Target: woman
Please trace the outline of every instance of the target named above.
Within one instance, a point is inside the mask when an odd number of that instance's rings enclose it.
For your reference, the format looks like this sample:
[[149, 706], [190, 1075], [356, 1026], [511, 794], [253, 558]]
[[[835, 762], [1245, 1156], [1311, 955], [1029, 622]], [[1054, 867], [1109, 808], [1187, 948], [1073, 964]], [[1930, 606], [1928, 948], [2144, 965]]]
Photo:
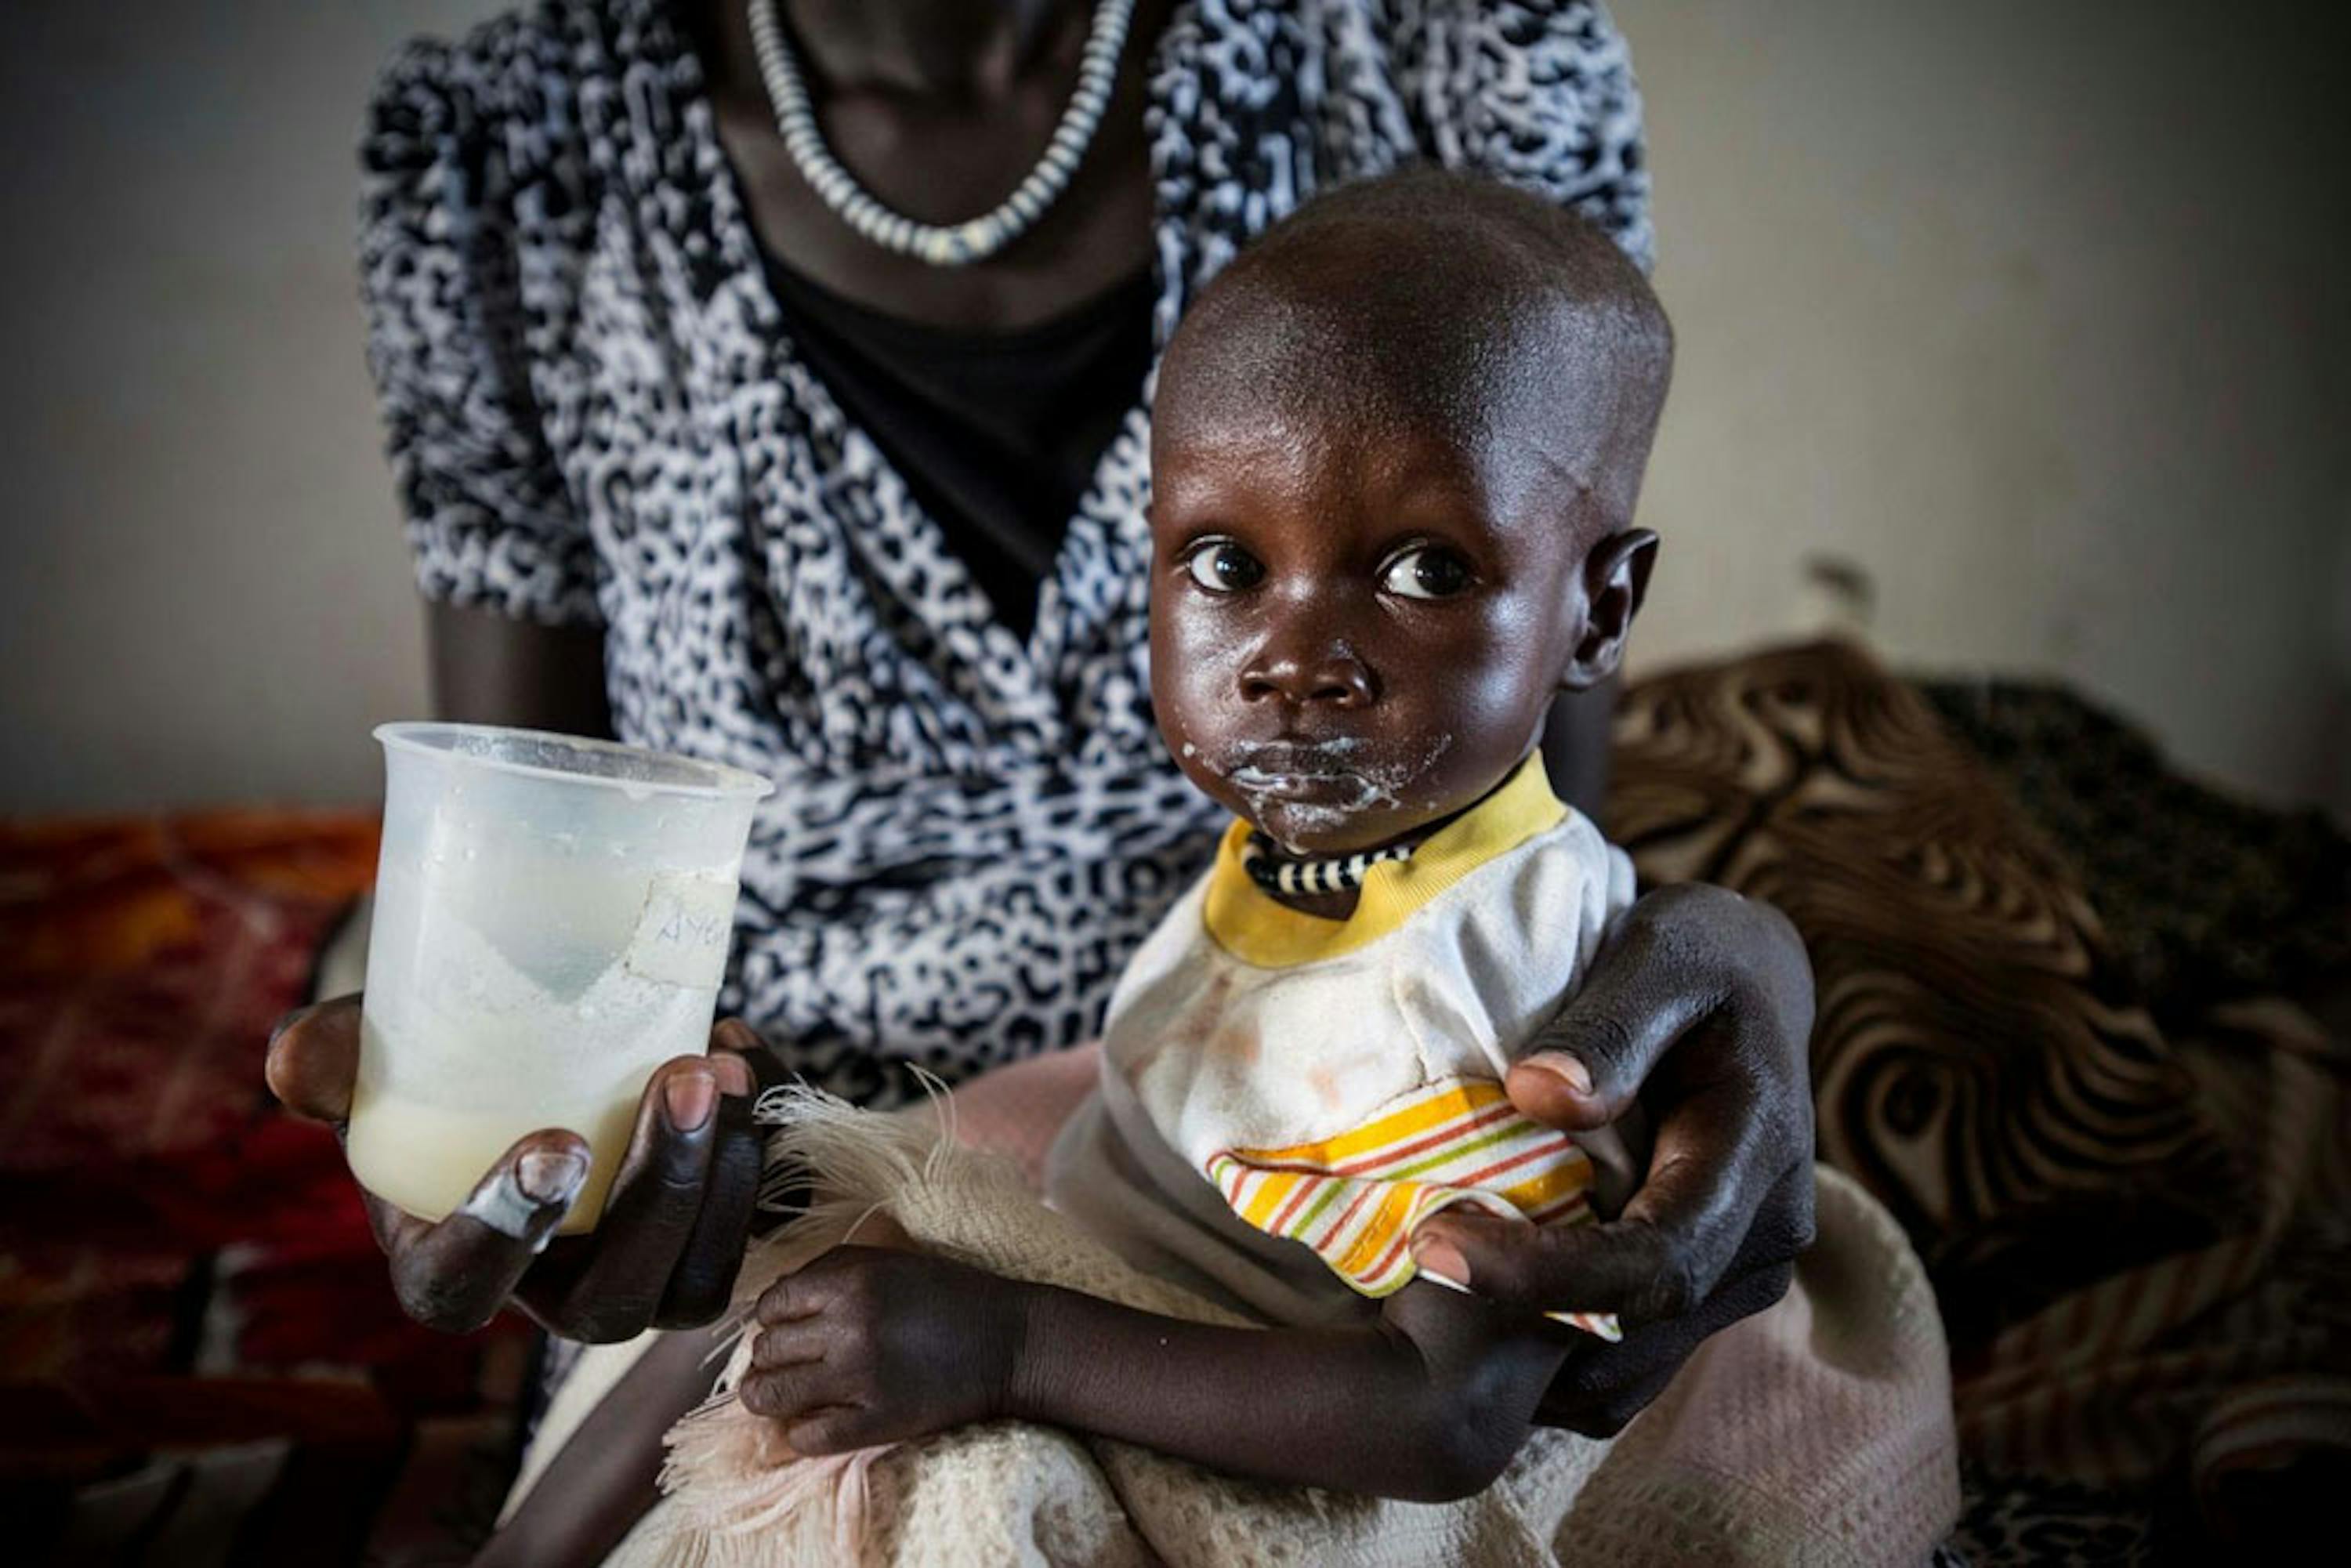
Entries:
[[[720, 1030], [764, 1077], [794, 1071], [871, 1105], [904, 1097], [911, 1061], [952, 1080], [1090, 1038], [1125, 955], [1210, 854], [1220, 821], [1160, 748], [1144, 699], [1146, 383], [1155, 350], [1190, 297], [1244, 241], [1321, 186], [1426, 157], [1507, 177], [1592, 215], [1645, 266], [1650, 250], [1637, 102], [1622, 43], [1597, 5], [1135, 0], [789, 0], [769, 24], [761, 0], [559, 0], [395, 63], [373, 108], [362, 243], [371, 351], [431, 622], [437, 694], [449, 716], [597, 733], [729, 761], [778, 780], [745, 864], [738, 971], [726, 1002], [765, 1030]], [[1639, 1092], [1657, 1122], [1657, 1157], [1624, 1224], [1556, 1234], [1444, 1221], [1451, 1260], [1484, 1294], [1539, 1308], [1570, 1299], [1646, 1325], [1566, 1364], [1544, 1410], [1557, 1424], [1609, 1433], [1652, 1398], [1706, 1334], [1778, 1299], [1812, 1225], [1808, 972], [1785, 921], [1727, 894], [1693, 886], [1643, 899], [1510, 1092], [1529, 1113], [1571, 1127], [1605, 1123]], [[424, 1322], [469, 1327], [511, 1299], [559, 1335], [600, 1341], [711, 1319], [722, 1304], [747, 1226], [747, 1071], [723, 1051], [658, 1073], [610, 1213], [595, 1236], [538, 1249], [577, 1182], [577, 1141], [555, 1132], [523, 1140], [485, 1180], [532, 1218], [505, 1232], [464, 1213], [434, 1226], [377, 1208], [395, 1287]], [[274, 1044], [271, 1081], [297, 1109], [336, 1117], [347, 1103], [356, 1009], [346, 1002], [302, 1018]], [[1061, 124], [1067, 189], [1011, 203], [959, 262], [873, 208], [938, 225], [971, 219], [1023, 185]], [[1590, 759], [1605, 751], [1605, 702], [1556, 712], [1549, 748]], [[1553, 770], [1586, 808], [1598, 781]]]

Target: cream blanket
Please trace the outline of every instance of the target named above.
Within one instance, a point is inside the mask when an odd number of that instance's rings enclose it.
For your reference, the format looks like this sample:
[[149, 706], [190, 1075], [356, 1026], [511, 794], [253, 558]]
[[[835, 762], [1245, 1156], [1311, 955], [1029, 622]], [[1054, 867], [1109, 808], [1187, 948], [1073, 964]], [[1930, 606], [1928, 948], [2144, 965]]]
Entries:
[[[674, 1430], [666, 1496], [608, 1561], [620, 1568], [723, 1568], [735, 1564], [1292, 1564], [1799, 1563], [1876, 1564], [1923, 1561], [1956, 1519], [1959, 1495], [1948, 1368], [1941, 1327], [1918, 1263], [1892, 1219], [1847, 1178], [1819, 1168], [1819, 1242], [1800, 1262], [1796, 1285], [1780, 1305], [1709, 1340], [1658, 1400], [1613, 1442], [1540, 1429], [1493, 1488], [1460, 1503], [1423, 1504], [1239, 1481], [1130, 1445], [1010, 1421], [967, 1427], [907, 1445], [824, 1460], [796, 1460], [767, 1424], [725, 1396], [748, 1358], [747, 1341], [737, 1342], [715, 1401]], [[1012, 1161], [954, 1145], [926, 1114], [876, 1115], [810, 1095], [778, 1134], [778, 1154], [823, 1176], [816, 1207], [747, 1260], [741, 1300], [831, 1244], [878, 1207], [929, 1249], [1003, 1272], [1202, 1322], [1244, 1321], [1127, 1264], [1040, 1202]], [[507, 1506], [510, 1512], [575, 1427], [651, 1341], [590, 1350], [549, 1408]]]

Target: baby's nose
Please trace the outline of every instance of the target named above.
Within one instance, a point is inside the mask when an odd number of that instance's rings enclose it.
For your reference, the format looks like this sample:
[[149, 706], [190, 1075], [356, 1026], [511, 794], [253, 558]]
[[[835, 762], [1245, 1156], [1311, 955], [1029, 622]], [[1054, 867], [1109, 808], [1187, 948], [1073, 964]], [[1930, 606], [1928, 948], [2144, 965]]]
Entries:
[[1251, 702], [1277, 697], [1292, 705], [1326, 704], [1345, 708], [1362, 707], [1373, 700], [1374, 690], [1371, 674], [1357, 658], [1343, 647], [1303, 655], [1269, 649], [1245, 666], [1239, 681], [1243, 699]]

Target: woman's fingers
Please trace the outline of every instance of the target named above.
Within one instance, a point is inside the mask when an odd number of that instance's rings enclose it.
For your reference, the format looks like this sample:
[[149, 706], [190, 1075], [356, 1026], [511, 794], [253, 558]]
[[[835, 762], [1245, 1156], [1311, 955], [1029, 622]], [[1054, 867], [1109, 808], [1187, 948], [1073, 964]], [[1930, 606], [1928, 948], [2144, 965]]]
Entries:
[[1630, 1326], [1668, 1321], [1692, 1312], [1714, 1295], [1745, 1256], [1761, 1264], [1791, 1260], [1811, 1240], [1811, 1170], [1808, 1164], [1755, 1177], [1740, 1166], [1738, 1176], [1677, 1152], [1688, 1134], [1670, 1121], [1659, 1130], [1658, 1154], [1649, 1178], [1617, 1221], [1602, 1224], [1536, 1227], [1450, 1211], [1432, 1218], [1413, 1237], [1418, 1266], [1466, 1285], [1483, 1297], [1534, 1312], [1566, 1310], [1615, 1312]]
[[[1614, 1311], [1634, 1323], [1668, 1320], [1698, 1310], [1744, 1257], [1785, 1263], [1810, 1239], [1812, 1112], [1804, 1054], [1811, 1017], [1811, 985], [1801, 943], [1778, 913], [1717, 888], [1665, 888], [1636, 904], [1596, 960], [1584, 986], [1538, 1040], [1546, 1053], [1516, 1063], [1505, 1084], [1520, 1112], [1553, 1125], [1578, 1131], [1612, 1122], [1638, 1098], [1654, 1117], [1654, 1143], [1646, 1177], [1613, 1223], [1534, 1230], [1452, 1212], [1435, 1217], [1414, 1236], [1420, 1266], [1495, 1299], [1530, 1309]], [[1768, 1257], [1752, 1252], [1757, 1240], [1771, 1243]]]
[[271, 1092], [295, 1113], [310, 1120], [340, 1124], [348, 1119], [360, 1049], [361, 998], [355, 993], [287, 1013], [273, 1030], [266, 1058], [266, 1078]]
[[1720, 1330], [1773, 1305], [1786, 1293], [1792, 1277], [1792, 1266], [1782, 1261], [1731, 1279], [1697, 1310], [1682, 1317], [1628, 1329], [1622, 1343], [1611, 1345], [1593, 1343], [1567, 1358], [1540, 1403], [1535, 1418], [1539, 1424], [1564, 1427], [1592, 1437], [1613, 1437], [1662, 1391], [1705, 1340]]
[[1717, 997], [1690, 967], [1673, 959], [1638, 904], [1598, 953], [1583, 983], [1506, 1075], [1505, 1086], [1517, 1108], [1533, 1118], [1564, 1129], [1585, 1130], [1606, 1125], [1633, 1101], [1654, 1067], [1686, 1030], [1713, 1006]]
[[569, 1132], [552, 1130], [528, 1134], [511, 1147], [457, 1210], [435, 1223], [400, 1214], [378, 1230], [390, 1256], [392, 1285], [404, 1311], [418, 1322], [446, 1332], [466, 1333], [486, 1323], [506, 1301], [575, 1200], [589, 1174], [590, 1155], [586, 1142]]
[[[1679, 884], [1657, 890], [1637, 902], [1597, 956], [1584, 982], [1509, 1073], [1505, 1084], [1517, 1108], [1538, 1120], [1570, 1130], [1595, 1128], [1614, 1120], [1664, 1064], [1707, 1080], [1738, 1069], [1766, 1080], [1761, 1088], [1807, 1092], [1803, 1056], [1813, 1018], [1810, 970], [1800, 937], [1778, 910], [1715, 886]], [[1704, 1019], [1729, 1017], [1744, 1026], [1737, 1038], [1721, 1040], [1739, 1053], [1676, 1051], [1681, 1039]]]
[[633, 1133], [605, 1206], [587, 1262], [562, 1286], [561, 1332], [590, 1343], [631, 1338], [653, 1321], [699, 1216], [718, 1134], [720, 1092], [717, 1071], [706, 1056], [676, 1057], [655, 1071], [643, 1092]]
[[[393, 1291], [406, 1313], [423, 1324], [449, 1333], [469, 1332], [487, 1322], [506, 1301], [560, 1222], [586, 1180], [590, 1166], [588, 1145], [573, 1133], [551, 1130], [530, 1134], [511, 1145], [457, 1209], [437, 1223], [419, 1218], [371, 1194], [362, 1194], [371, 1229], [387, 1256]], [[272, 1092], [295, 1113], [341, 1127], [348, 1119], [360, 1051], [361, 998], [353, 993], [289, 1013], [274, 1030], [266, 1058], [266, 1077]]]
[[1771, 1177], [1758, 1183], [1752, 1166], [1753, 1128], [1745, 1122], [1750, 1099], [1724, 1085], [1673, 1104], [1656, 1125], [1647, 1175], [1614, 1222], [1538, 1228], [1454, 1211], [1434, 1216], [1414, 1234], [1413, 1246], [1417, 1264], [1489, 1298], [1533, 1311], [1569, 1310], [1616, 1312], [1631, 1322], [1648, 1322], [1686, 1312], [1708, 1295], [1738, 1249]]
[[1747, 1236], [1755, 1214], [1782, 1172], [1770, 1163], [1769, 1141], [1751, 1119], [1758, 1101], [1744, 1083], [1725, 1080], [1668, 1106], [1657, 1124], [1647, 1175], [1613, 1226], [1575, 1228], [1603, 1233], [1583, 1259], [1574, 1257], [1573, 1230], [1562, 1239], [1570, 1255], [1560, 1264], [1572, 1279], [1587, 1280], [1621, 1303], [1614, 1308], [1631, 1322], [1653, 1322], [1690, 1312], [1714, 1292]]
[[1588, 1344], [1564, 1362], [1538, 1409], [1537, 1420], [1594, 1437], [1613, 1436], [1657, 1395], [1708, 1337], [1740, 1320], [1770, 1308], [1788, 1291], [1795, 1271], [1792, 1260], [1811, 1243], [1814, 1176], [1809, 1161], [1790, 1169], [1762, 1204], [1737, 1257], [1716, 1290], [1693, 1310], [1682, 1315], [1629, 1327], [1619, 1344]]
[[[683, 1327], [709, 1323], [725, 1310], [740, 1266], [761, 1178], [762, 1139], [750, 1116], [758, 1082], [752, 1063], [730, 1045], [757, 1036], [738, 1025], [718, 1036], [709, 1057], [681, 1057], [663, 1065], [649, 1082], [627, 1151], [596, 1231], [546, 1251], [553, 1232], [584, 1185], [590, 1163], [585, 1141], [570, 1132], [542, 1131], [517, 1142], [457, 1211], [435, 1224], [364, 1194], [371, 1225], [390, 1260], [392, 1285], [406, 1312], [429, 1326], [460, 1333], [481, 1325], [515, 1292], [538, 1320], [569, 1337], [596, 1341], [629, 1338], [650, 1325]], [[360, 1047], [361, 998], [355, 994], [295, 1011], [280, 1021], [268, 1048], [266, 1076], [274, 1093], [298, 1114], [341, 1126], [349, 1113]]]
[[715, 1050], [710, 1059], [721, 1090], [716, 1128], [702, 1201], [656, 1312], [654, 1325], [666, 1328], [697, 1327], [715, 1321], [727, 1307], [743, 1260], [762, 1174], [763, 1138], [751, 1118], [757, 1079], [740, 1055]]

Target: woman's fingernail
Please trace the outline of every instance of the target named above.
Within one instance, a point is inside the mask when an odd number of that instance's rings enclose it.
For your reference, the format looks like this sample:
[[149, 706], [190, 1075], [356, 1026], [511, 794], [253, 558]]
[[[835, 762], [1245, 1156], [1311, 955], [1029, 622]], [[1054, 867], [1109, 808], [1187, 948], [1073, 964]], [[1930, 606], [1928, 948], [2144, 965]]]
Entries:
[[747, 1096], [755, 1088], [755, 1081], [748, 1064], [741, 1056], [726, 1052], [720, 1052], [710, 1057], [711, 1067], [722, 1092], [732, 1096]]
[[719, 1022], [715, 1028], [716, 1042], [731, 1051], [746, 1053], [764, 1049], [765, 1043], [758, 1032], [740, 1019], [729, 1018]]
[[706, 1066], [700, 1064], [671, 1073], [664, 1085], [664, 1096], [669, 1120], [677, 1132], [689, 1134], [697, 1131], [707, 1123], [716, 1106], [717, 1085], [712, 1071]]
[[1561, 1053], [1551, 1052], [1527, 1057], [1521, 1064], [1553, 1076], [1562, 1082], [1571, 1092], [1580, 1097], [1589, 1097], [1593, 1092], [1593, 1082], [1588, 1069], [1578, 1059]]
[[569, 1204], [587, 1176], [590, 1163], [582, 1154], [568, 1150], [534, 1150], [520, 1156], [516, 1163], [516, 1180], [522, 1192], [533, 1202], [539, 1205]]
[[1426, 1234], [1414, 1236], [1411, 1246], [1416, 1260], [1420, 1271], [1437, 1276], [1466, 1290], [1470, 1284], [1469, 1272], [1465, 1260], [1457, 1247], [1440, 1237]]

